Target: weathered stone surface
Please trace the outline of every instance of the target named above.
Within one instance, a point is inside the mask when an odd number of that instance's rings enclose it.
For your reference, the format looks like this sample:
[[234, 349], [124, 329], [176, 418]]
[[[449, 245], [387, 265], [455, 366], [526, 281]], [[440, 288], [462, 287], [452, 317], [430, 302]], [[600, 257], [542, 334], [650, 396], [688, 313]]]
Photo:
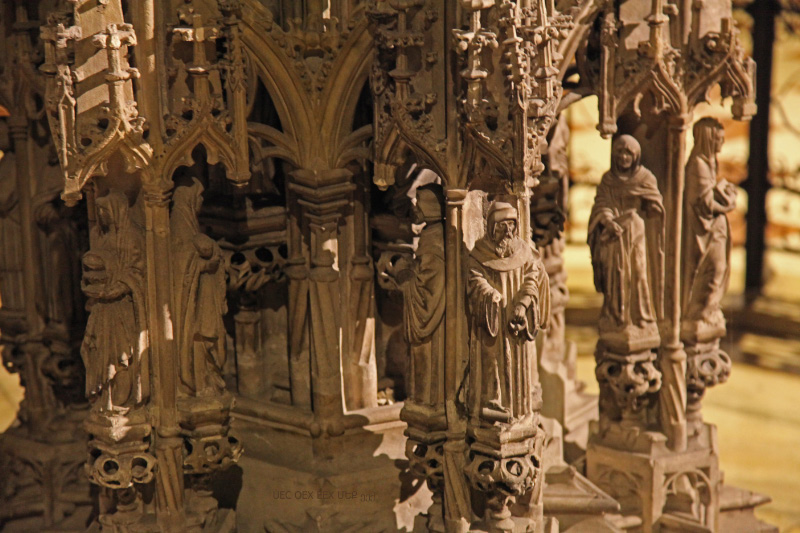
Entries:
[[[753, 63], [743, 55], [726, 0], [676, 4], [659, 1], [374, 0], [353, 2], [225, 0], [15, 0], [2, 8], [0, 103], [10, 114], [0, 118], [0, 284], [3, 361], [27, 386], [18, 426], [0, 439], [6, 475], [0, 519], [10, 530], [197, 531], [618, 531], [626, 527], [713, 530], [720, 515], [720, 480], [714, 428], [702, 423], [698, 402], [704, 388], [725, 380], [729, 360], [718, 348], [725, 323], [718, 307], [728, 270], [726, 213], [736, 200], [714, 165], [721, 130], [706, 120], [695, 129], [695, 150], [684, 168], [685, 136], [694, 107], [714, 84], [735, 99], [735, 113], [742, 119], [753, 114]], [[565, 339], [566, 273], [561, 260], [569, 169], [565, 167], [568, 127], [558, 116], [570, 103], [590, 94], [599, 96], [602, 134], [617, 134], [611, 168], [601, 182], [589, 232], [596, 283], [603, 296], [597, 376], [602, 388], [598, 434], [588, 437], [597, 402], [576, 382], [574, 354]]]

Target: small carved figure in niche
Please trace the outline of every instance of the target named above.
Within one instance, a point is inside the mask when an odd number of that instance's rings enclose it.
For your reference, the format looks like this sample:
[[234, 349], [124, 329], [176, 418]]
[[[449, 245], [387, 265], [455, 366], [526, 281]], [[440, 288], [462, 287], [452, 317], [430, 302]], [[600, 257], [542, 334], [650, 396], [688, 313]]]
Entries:
[[219, 394], [225, 387], [222, 371], [226, 358], [226, 334], [223, 317], [227, 311], [225, 270], [221, 250], [215, 241], [200, 231], [197, 215], [202, 205], [203, 185], [194, 177], [190, 185], [177, 187], [173, 194], [173, 203], [170, 220], [176, 302], [176, 337], [178, 342], [181, 382], [192, 392], [200, 396]]
[[685, 216], [685, 233], [687, 241], [684, 286], [683, 336], [703, 341], [725, 335], [725, 321], [721, 309], [721, 300], [726, 289], [730, 270], [730, 247], [729, 224], [726, 214], [735, 208], [736, 198], [736, 187], [725, 179], [717, 181], [717, 153], [721, 150], [724, 140], [724, 130], [722, 124], [707, 116], [696, 123], [693, 130], [695, 143], [686, 167]]
[[33, 213], [35, 222], [42, 233], [40, 241], [42, 262], [45, 268], [43, 288], [44, 292], [41, 312], [46, 319], [48, 329], [61, 337], [66, 337], [75, 320], [81, 320], [82, 315], [79, 309], [82, 299], [78, 291], [80, 271], [78, 264], [82, 246], [78, 223], [72, 215], [72, 210], [64, 205], [59, 196], [63, 186], [63, 178], [55, 149], [51, 145], [49, 159], [43, 170], [42, 182], [43, 190], [33, 199]]
[[445, 308], [445, 272], [443, 215], [444, 197], [440, 185], [432, 184], [416, 188], [416, 203], [413, 207], [414, 224], [426, 224], [420, 233], [413, 266], [409, 269], [400, 270], [396, 281], [403, 295], [405, 336], [411, 346], [411, 362], [409, 395], [412, 400], [431, 405], [444, 401], [442, 390], [437, 390], [437, 376], [442, 376], [438, 367], [433, 366], [444, 360], [445, 334], [441, 326]]
[[518, 211], [508, 203], [495, 201], [490, 207], [487, 219], [487, 232], [476, 244], [470, 255], [468, 281], [469, 312], [471, 316], [470, 349], [471, 385], [470, 402], [475, 416], [505, 422], [533, 413], [538, 407], [537, 393], [538, 373], [534, 339], [539, 329], [546, 329], [550, 311], [550, 296], [548, 279], [539, 253], [532, 242], [527, 242], [518, 236]]
[[632, 136], [622, 135], [613, 142], [611, 169], [604, 174], [598, 187], [589, 222], [588, 235], [596, 289], [604, 295], [599, 327], [601, 339], [610, 348], [624, 353], [657, 347], [660, 341], [657, 322], [660, 314], [663, 282], [664, 230], [664, 207], [655, 176], [641, 164], [641, 147]]
[[149, 370], [146, 358], [146, 329], [144, 325], [144, 244], [143, 231], [131, 222], [127, 195], [118, 191], [113, 191], [96, 200], [97, 225], [93, 229], [92, 248], [84, 255], [82, 288], [88, 299], [87, 307], [90, 311], [81, 351], [86, 371], [86, 394], [90, 397], [102, 394], [101, 409], [110, 410], [119, 407], [131, 407], [144, 401], [149, 395]]
[[0, 149], [3, 153], [0, 163], [0, 242], [2, 242], [2, 254], [0, 254], [0, 291], [2, 295], [2, 315], [8, 318], [14, 317], [22, 320], [25, 307], [24, 296], [22, 237], [20, 214], [18, 207], [19, 199], [16, 183], [16, 154], [10, 150], [11, 146], [7, 120], [0, 120]]

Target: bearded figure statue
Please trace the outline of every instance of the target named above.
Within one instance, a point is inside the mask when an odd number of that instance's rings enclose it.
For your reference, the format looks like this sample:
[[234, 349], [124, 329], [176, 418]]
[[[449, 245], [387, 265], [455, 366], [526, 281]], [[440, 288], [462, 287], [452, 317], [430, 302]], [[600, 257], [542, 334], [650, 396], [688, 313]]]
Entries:
[[547, 328], [550, 300], [549, 283], [540, 254], [533, 243], [518, 236], [518, 211], [508, 203], [496, 201], [490, 207], [487, 219], [487, 233], [476, 244], [470, 255], [468, 270], [468, 297], [471, 320], [470, 343], [470, 412], [474, 418], [507, 422], [531, 415], [538, 410], [540, 399], [536, 353], [534, 340], [538, 330]]

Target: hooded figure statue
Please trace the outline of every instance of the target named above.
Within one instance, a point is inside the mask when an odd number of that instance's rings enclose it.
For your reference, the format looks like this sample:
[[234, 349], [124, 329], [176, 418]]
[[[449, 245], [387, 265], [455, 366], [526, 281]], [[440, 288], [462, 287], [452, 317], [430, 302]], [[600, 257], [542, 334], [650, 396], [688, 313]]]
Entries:
[[519, 237], [517, 210], [508, 203], [496, 201], [490, 207], [487, 219], [487, 232], [476, 244], [470, 255], [468, 271], [468, 300], [471, 319], [470, 340], [470, 412], [483, 418], [506, 422], [528, 416], [540, 407], [541, 398], [539, 389], [536, 351], [534, 339], [539, 329], [546, 329], [550, 313], [549, 304], [550, 295], [548, 278], [539, 253], [534, 244]]
[[149, 368], [147, 360], [147, 344], [144, 307], [144, 232], [134, 225], [129, 214], [128, 199], [123, 192], [112, 191], [96, 200], [97, 223], [93, 230], [92, 249], [84, 255], [82, 288], [88, 299], [87, 306], [90, 312], [81, 349], [81, 353], [86, 370], [86, 396], [103, 395], [104, 409], [111, 410], [116, 407], [130, 407], [142, 403], [149, 395]]
[[218, 393], [226, 387], [221, 373], [226, 359], [226, 332], [222, 318], [227, 311], [225, 269], [219, 247], [215, 241], [200, 231], [197, 215], [202, 205], [203, 186], [197, 179], [193, 179], [191, 185], [177, 187], [173, 195], [173, 205], [170, 217], [170, 227], [173, 250], [176, 309], [176, 336], [179, 351], [181, 383], [198, 396]]
[[436, 405], [444, 400], [444, 392], [433, 377], [441, 374], [438, 365], [444, 360], [445, 334], [442, 324], [445, 310], [445, 271], [443, 213], [444, 197], [440, 185], [430, 184], [416, 188], [416, 203], [413, 207], [415, 222], [425, 224], [418, 241], [413, 268], [405, 276], [401, 275], [400, 287], [403, 295], [405, 336], [411, 346], [411, 361], [409, 391], [409, 398], [421, 404]]
[[589, 222], [588, 233], [596, 289], [605, 296], [599, 323], [600, 336], [610, 349], [625, 352], [658, 347], [660, 340], [657, 321], [663, 314], [664, 207], [655, 176], [641, 164], [641, 149], [637, 140], [628, 135], [622, 135], [613, 142], [611, 169], [604, 174], [598, 187]]
[[727, 287], [730, 269], [730, 235], [729, 224], [726, 214], [735, 208], [736, 194], [735, 186], [725, 180], [717, 181], [717, 155], [724, 141], [724, 129], [717, 120], [707, 117], [696, 122], [693, 131], [695, 143], [686, 167], [685, 218], [685, 248], [686, 252], [683, 294], [683, 337], [692, 337], [689, 331], [699, 332], [704, 330], [711, 338], [725, 335], [725, 322], [721, 309], [721, 300]]

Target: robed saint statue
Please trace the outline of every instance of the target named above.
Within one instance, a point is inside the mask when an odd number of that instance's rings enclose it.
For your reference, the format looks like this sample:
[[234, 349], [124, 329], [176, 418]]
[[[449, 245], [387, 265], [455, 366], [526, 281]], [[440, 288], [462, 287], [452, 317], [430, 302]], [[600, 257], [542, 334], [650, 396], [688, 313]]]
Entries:
[[588, 238], [592, 261], [595, 287], [604, 297], [599, 324], [600, 336], [606, 347], [620, 353], [656, 348], [660, 342], [658, 321], [662, 306], [664, 250], [664, 205], [655, 176], [641, 164], [641, 149], [637, 140], [628, 135], [621, 135], [613, 142], [611, 168], [602, 178], [597, 190], [589, 221]]
[[508, 422], [533, 414], [539, 407], [540, 399], [535, 341], [538, 330], [546, 328], [549, 315], [549, 283], [540, 254], [533, 243], [520, 237], [517, 210], [509, 203], [494, 201], [488, 212], [486, 234], [476, 244], [469, 257], [468, 276], [468, 297], [471, 320], [470, 339], [470, 411], [484, 420]]

